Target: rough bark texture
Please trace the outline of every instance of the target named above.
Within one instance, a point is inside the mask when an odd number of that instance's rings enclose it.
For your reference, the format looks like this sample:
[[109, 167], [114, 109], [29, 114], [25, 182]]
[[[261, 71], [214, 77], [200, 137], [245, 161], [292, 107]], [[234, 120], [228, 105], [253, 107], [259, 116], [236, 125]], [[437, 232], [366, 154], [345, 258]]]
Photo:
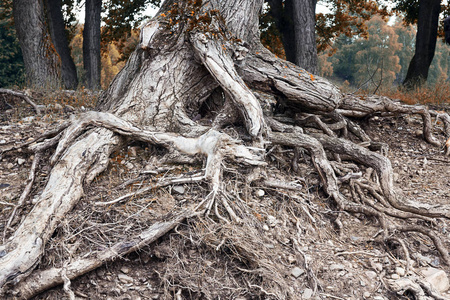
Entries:
[[[240, 223], [243, 219], [235, 213], [227, 197], [228, 192], [223, 183], [224, 161], [256, 169], [248, 177], [249, 183], [262, 179], [261, 168], [266, 167], [265, 154], [266, 142], [294, 148], [296, 161], [300, 147], [307, 151], [320, 178], [324, 191], [339, 210], [374, 217], [383, 231], [383, 242], [396, 232], [419, 232], [430, 238], [446, 264], [450, 259], [438, 233], [419, 225], [410, 227], [399, 225], [399, 220], [410, 218], [432, 222], [435, 217], [450, 218], [450, 210], [445, 206], [427, 206], [402, 198], [394, 189], [391, 163], [383, 154], [383, 146], [372, 141], [357, 124], [345, 116], [367, 117], [377, 113], [420, 114], [424, 120], [424, 135], [428, 142], [438, 145], [442, 142], [426, 132], [431, 126], [431, 115], [448, 122], [448, 115], [428, 110], [424, 107], [403, 105], [381, 97], [371, 97], [360, 99], [353, 95], [343, 95], [333, 84], [273, 55], [259, 43], [258, 19], [264, 0], [192, 1], [167, 0], [163, 5], [159, 13], [142, 28], [140, 43], [125, 66], [99, 100], [96, 112], [88, 112], [74, 117], [56, 131], [32, 144], [28, 143], [30, 151], [40, 153], [57, 145], [49, 163], [52, 169], [43, 191], [36, 196], [33, 209], [4, 245], [0, 246], [0, 292], [7, 292], [7, 284], [13, 285], [25, 280], [39, 262], [46, 244], [67, 212], [75, 206], [83, 195], [83, 186], [88, 184], [108, 166], [109, 156], [115, 148], [123, 146], [126, 138], [161, 146], [175, 153], [172, 158], [179, 159], [180, 154], [204, 158], [205, 163], [201, 173], [177, 182], [198, 182], [204, 179], [209, 185], [209, 194], [189, 209], [215, 215], [217, 222], [230, 223], [218, 210], [219, 204], [233, 222]], [[350, 174], [340, 178], [336, 175], [347, 168], [340, 155], [377, 173], [363, 180], [360, 175]], [[287, 288], [285, 276], [274, 276], [271, 272], [273, 292], [265, 292], [279, 299], [296, 298]], [[360, 199], [345, 198], [340, 191], [341, 185], [349, 180], [353, 194], [360, 194]], [[228, 125], [244, 125], [232, 138], [221, 126]], [[272, 108], [256, 90], [276, 96], [276, 104]], [[94, 268], [100, 262], [96, 258], [82, 260], [84, 270]], [[63, 280], [50, 271], [47, 282], [41, 284], [50, 286]], [[359, 144], [347, 140], [348, 133], [363, 143]], [[246, 257], [258, 260], [249, 250], [245, 252]], [[197, 122], [202, 117], [208, 117], [210, 122]], [[33, 279], [31, 284], [34, 290], [40, 290]], [[158, 182], [153, 187], [162, 186], [166, 183]], [[207, 104], [209, 108], [206, 113], [202, 111]]]
[[56, 50], [61, 60], [61, 76], [66, 89], [76, 89], [78, 85], [77, 70], [71, 54], [66, 33], [62, 10], [62, 0], [46, 0], [46, 6], [49, 23], [50, 34]]
[[315, 16], [316, 0], [298, 0], [276, 1], [269, 0], [270, 12], [275, 21], [277, 28], [281, 34], [281, 37], [286, 56], [286, 60], [292, 62], [313, 74], [318, 74], [318, 62], [316, 42], [315, 31]]
[[419, 3], [419, 12], [417, 28], [415, 53], [410, 63], [406, 77], [403, 83], [405, 87], [409, 88], [413, 87], [422, 82], [427, 80], [429, 68], [433, 59], [436, 45], [439, 15], [440, 11], [440, 0], [421, 0]]
[[85, 23], [83, 33], [83, 60], [85, 72], [85, 79], [88, 88], [96, 90], [100, 88], [101, 72], [100, 36], [101, 22], [101, 8], [102, 0], [87, 0], [85, 4]]
[[315, 28], [315, 18], [316, 0], [293, 0], [293, 17], [295, 40], [295, 63], [309, 72], [313, 74], [318, 74], [318, 62], [316, 41]]
[[47, 25], [45, 22], [43, 0], [24, 1], [21, 0], [17, 1], [13, 1], [13, 12], [16, 31], [20, 42], [26, 73], [27, 80], [31, 86], [42, 88], [52, 88], [59, 86], [59, 76], [58, 72], [60, 61], [58, 56], [51, 42], [51, 39], [47, 30]]

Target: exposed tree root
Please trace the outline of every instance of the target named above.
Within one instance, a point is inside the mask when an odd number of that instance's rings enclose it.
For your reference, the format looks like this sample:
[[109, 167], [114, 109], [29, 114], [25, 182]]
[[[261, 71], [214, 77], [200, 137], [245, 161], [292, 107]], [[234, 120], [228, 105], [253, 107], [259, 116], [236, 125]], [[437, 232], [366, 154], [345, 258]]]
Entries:
[[142, 232], [137, 236], [132, 237], [128, 240], [120, 242], [105, 250], [93, 253], [87, 258], [80, 259], [72, 262], [61, 268], [52, 268], [35, 272], [24, 281], [16, 286], [14, 296], [24, 299], [28, 299], [50, 288], [64, 283], [67, 279], [71, 280], [97, 268], [108, 262], [112, 261], [125, 255], [138, 250], [147, 245], [155, 241], [178, 225], [186, 219], [193, 217], [196, 213], [189, 211], [185, 211], [173, 216], [166, 216], [166, 221], [160, 221], [153, 224], [146, 230]]
[[445, 300], [446, 298], [442, 296], [431, 287], [430, 284], [419, 278], [415, 276], [409, 276], [409, 277], [396, 280], [387, 280], [388, 286], [399, 295], [404, 295], [408, 293], [412, 294], [417, 300]]
[[[429, 237], [446, 264], [450, 264], [448, 250], [433, 226], [438, 226], [437, 218], [450, 219], [450, 207], [443, 205], [428, 205], [407, 199], [394, 187], [392, 164], [386, 156], [387, 146], [373, 141], [352, 118], [365, 117], [383, 113], [400, 114], [419, 114], [423, 119], [423, 138], [432, 145], [441, 146], [443, 142], [433, 136], [431, 117], [443, 122], [447, 140], [450, 136], [450, 118], [447, 113], [430, 111], [424, 106], [405, 105], [384, 97], [344, 95], [332, 84], [274, 56], [259, 44], [257, 20], [262, 1], [233, 1], [240, 8], [231, 13], [225, 1], [212, 0], [194, 7], [191, 1], [166, 1], [157, 17], [142, 29], [141, 44], [100, 100], [101, 112], [89, 112], [71, 117], [70, 121], [32, 141], [2, 150], [10, 152], [24, 146], [35, 155], [27, 185], [5, 228], [6, 234], [17, 211], [29, 197], [41, 153], [56, 147], [49, 161], [52, 169], [42, 193], [38, 194], [34, 207], [13, 234], [0, 249], [0, 294], [8, 293], [8, 285], [15, 285], [16, 296], [30, 297], [49, 287], [64, 283], [66, 292], [72, 297], [70, 280], [122, 255], [138, 249], [175, 228], [179, 239], [192, 244], [201, 243], [216, 251], [226, 248], [234, 269], [247, 274], [245, 288], [248, 293], [280, 299], [295, 297], [284, 274], [277, 266], [280, 259], [259, 239], [258, 216], [241, 196], [247, 193], [222, 180], [225, 174], [252, 168], [245, 184], [247, 189], [252, 183], [281, 192], [297, 192], [301, 186], [265, 178], [266, 156], [282, 148], [294, 155], [280, 157], [280, 161], [299, 172], [299, 159], [310, 160], [320, 180], [318, 185], [331, 200], [336, 224], [342, 235], [345, 227], [339, 216], [344, 213], [367, 216], [381, 228], [382, 242], [390, 241], [398, 232], [415, 232]], [[108, 167], [109, 158], [115, 149], [124, 145], [126, 140], [139, 141], [160, 146], [174, 153], [205, 157], [204, 170], [192, 176], [164, 178], [151, 185], [109, 201], [93, 203], [99, 206], [111, 206], [133, 197], [167, 185], [205, 181], [209, 187], [192, 211], [203, 211], [205, 215], [187, 228], [188, 234], [174, 227], [196, 213], [187, 211], [155, 224], [130, 240], [119, 242], [105, 251], [96, 252], [91, 257], [73, 261], [58, 268], [41, 271], [34, 271], [53, 232], [84, 195], [83, 186], [87, 186]], [[175, 256], [168, 270], [182, 264], [179, 271], [160, 274], [160, 279], [180, 297], [183, 289], [212, 298], [217, 294], [202, 290], [200, 282], [191, 276], [197, 265], [184, 266]], [[292, 252], [306, 270], [309, 285], [316, 294], [321, 288], [315, 273], [299, 243], [303, 224], [296, 219], [297, 232], [289, 234], [289, 240], [280, 242]], [[441, 299], [420, 282], [412, 280], [390, 283], [391, 289], [398, 292], [411, 291], [417, 299]], [[212, 97], [218, 97], [224, 104], [211, 114], [208, 122], [201, 123], [200, 107]], [[185, 26], [171, 25], [165, 17], [173, 6], [183, 10], [179, 5], [183, 5]], [[277, 109], [267, 108], [252, 90], [268, 93], [277, 98]], [[203, 18], [196, 19], [201, 26], [187, 30], [190, 21], [196, 13]], [[407, 241], [395, 239], [401, 245], [410, 267]], [[303, 211], [315, 227], [315, 219], [303, 205], [297, 210]], [[223, 126], [230, 125], [234, 128], [243, 123], [246, 128], [234, 131]], [[450, 152], [450, 139], [446, 142], [447, 156]], [[212, 95], [218, 88], [225, 96]], [[233, 33], [222, 33], [225, 27]], [[214, 13], [222, 9], [220, 18]], [[343, 194], [344, 187], [350, 192]]]

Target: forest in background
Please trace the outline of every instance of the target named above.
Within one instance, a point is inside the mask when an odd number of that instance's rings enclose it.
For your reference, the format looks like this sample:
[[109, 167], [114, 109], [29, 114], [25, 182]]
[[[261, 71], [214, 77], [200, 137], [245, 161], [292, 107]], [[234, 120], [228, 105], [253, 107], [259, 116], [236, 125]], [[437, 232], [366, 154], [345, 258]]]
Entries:
[[[329, 79], [348, 92], [362, 91], [366, 93], [382, 92], [392, 95], [405, 79], [409, 64], [414, 54], [416, 33], [416, 26], [404, 22], [398, 17], [391, 21], [384, 15], [375, 14], [364, 23], [362, 32], [354, 24], [353, 33], [360, 33], [350, 36], [342, 34], [327, 42], [319, 41], [322, 37], [318, 36], [318, 49], [319, 75]], [[25, 70], [19, 42], [17, 38], [12, 20], [11, 13], [3, 5], [0, 9], [0, 88], [14, 87], [21, 88], [25, 86]], [[101, 76], [101, 88], [105, 90], [114, 77], [123, 67], [128, 57], [139, 41], [139, 30], [134, 22], [134, 27], [119, 39], [113, 35], [102, 41]], [[440, 38], [437, 43], [434, 58], [429, 71], [426, 89], [432, 89], [438, 84], [447, 86], [450, 75], [450, 48]], [[72, 19], [74, 24], [71, 29], [70, 46], [72, 56], [76, 66], [79, 82], [83, 82], [84, 71], [83, 66], [83, 24], [79, 24]], [[284, 59], [285, 55], [279, 32], [270, 30], [270, 22], [262, 21], [262, 40], [266, 47]]]

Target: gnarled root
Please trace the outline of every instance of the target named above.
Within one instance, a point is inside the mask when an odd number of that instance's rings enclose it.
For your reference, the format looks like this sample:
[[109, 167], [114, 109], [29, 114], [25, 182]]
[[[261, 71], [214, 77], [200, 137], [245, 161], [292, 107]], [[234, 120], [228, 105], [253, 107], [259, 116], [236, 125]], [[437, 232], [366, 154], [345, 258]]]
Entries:
[[[180, 151], [191, 155], [202, 154], [207, 157], [205, 172], [205, 178], [210, 181], [213, 197], [217, 194], [220, 188], [221, 163], [223, 158], [231, 158], [238, 162], [251, 165], [265, 165], [260, 156], [253, 154], [249, 148], [238, 144], [235, 140], [227, 135], [214, 130], [209, 131], [197, 138], [186, 138], [175, 134], [154, 132], [143, 130], [109, 113], [88, 112], [73, 120], [71, 125], [64, 132], [56, 150], [50, 161], [54, 166], [46, 187], [39, 198], [35, 207], [16, 231], [13, 237], [1, 249], [4, 254], [0, 259], [0, 284], [2, 293], [6, 283], [16, 283], [28, 275], [33, 269], [43, 251], [44, 246], [58, 224], [83, 195], [83, 183], [88, 183], [98, 174], [106, 168], [109, 155], [121, 141], [114, 133], [132, 137], [138, 140], [175, 148]], [[88, 127], [93, 125], [103, 127], [93, 130], [83, 135], [82, 139], [76, 140], [84, 131]], [[212, 198], [210, 204], [214, 203]]]

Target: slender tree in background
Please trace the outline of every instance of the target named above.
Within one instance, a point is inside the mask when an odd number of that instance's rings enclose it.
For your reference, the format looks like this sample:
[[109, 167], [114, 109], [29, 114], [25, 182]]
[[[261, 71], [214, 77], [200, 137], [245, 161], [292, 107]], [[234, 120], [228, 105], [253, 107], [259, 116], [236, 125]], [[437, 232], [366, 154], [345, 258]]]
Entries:
[[59, 84], [59, 68], [60, 60], [51, 41], [47, 28], [44, 12], [44, 5], [43, 0], [13, 0], [13, 12], [16, 30], [21, 46], [28, 84], [32, 86], [41, 88], [52, 87], [57, 87]]
[[48, 18], [49, 29], [54, 46], [61, 59], [61, 75], [65, 88], [70, 89], [76, 89], [78, 85], [77, 71], [71, 53], [67, 36], [63, 14], [62, 9], [62, 0], [46, 0], [46, 7]]
[[318, 74], [318, 65], [317, 50], [315, 32], [315, 14], [316, 0], [287, 0], [283, 1], [275, 0], [267, 0], [270, 7], [269, 15], [270, 13], [280, 34], [284, 48], [286, 59], [300, 66], [309, 72], [314, 74]]
[[101, 12], [102, 0], [86, 0], [85, 5], [85, 23], [83, 33], [83, 58], [86, 80], [86, 84], [89, 89], [100, 89], [101, 71], [101, 57], [100, 53], [101, 29]]
[[313, 74], [318, 74], [318, 61], [315, 28], [315, 22], [316, 0], [293, 0], [293, 22], [295, 42], [295, 64], [302, 67], [306, 70]]
[[415, 53], [410, 63], [406, 77], [403, 83], [404, 86], [409, 89], [421, 84], [423, 82], [427, 80], [430, 66], [433, 60], [436, 46], [438, 32], [439, 16], [441, 9], [440, 0], [420, 0], [418, 6], [416, 42]]
[[367, 35], [367, 28], [365, 24], [374, 14], [388, 15], [386, 8], [380, 7], [376, 0], [366, 1], [355, 1], [347, 0], [343, 1], [333, 0], [326, 0], [321, 2], [329, 5], [331, 12], [324, 14], [322, 13], [316, 14], [316, 8], [317, 0], [266, 0], [270, 8], [268, 14], [272, 17], [272, 21], [266, 21], [266, 26], [271, 26], [275, 25], [280, 34], [287, 60], [295, 63], [310, 72], [316, 74], [318, 71], [317, 66], [318, 62], [317, 51], [322, 51], [331, 46], [333, 40], [343, 33], [349, 37], [356, 35]]

